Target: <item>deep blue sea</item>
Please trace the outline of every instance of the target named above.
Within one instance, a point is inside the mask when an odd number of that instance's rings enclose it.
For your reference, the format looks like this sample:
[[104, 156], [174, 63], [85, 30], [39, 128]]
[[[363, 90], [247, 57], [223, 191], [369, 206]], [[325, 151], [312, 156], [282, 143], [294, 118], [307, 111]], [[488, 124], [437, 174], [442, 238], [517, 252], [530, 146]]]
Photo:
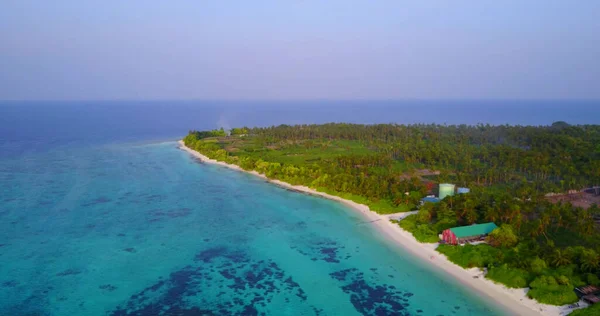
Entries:
[[365, 123], [389, 122], [486, 123], [547, 124], [559, 120], [575, 123], [599, 123], [599, 103], [588, 102], [510, 103], [506, 109], [493, 101], [484, 109], [475, 102], [461, 104], [412, 101], [400, 104], [389, 102], [345, 102], [268, 104], [220, 102], [164, 102], [0, 102], [0, 315], [386, 315], [502, 315], [502, 310], [433, 268], [379, 237], [362, 218], [338, 203], [293, 192], [272, 185], [250, 175], [201, 163], [177, 148], [175, 141], [185, 135], [189, 129], [341, 121]]

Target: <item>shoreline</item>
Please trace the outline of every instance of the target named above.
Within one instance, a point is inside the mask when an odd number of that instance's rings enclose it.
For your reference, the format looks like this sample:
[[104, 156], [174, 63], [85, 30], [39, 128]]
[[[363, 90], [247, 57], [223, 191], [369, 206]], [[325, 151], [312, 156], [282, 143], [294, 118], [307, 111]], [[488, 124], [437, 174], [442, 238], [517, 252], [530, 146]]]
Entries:
[[185, 146], [182, 140], [178, 140], [179, 148], [204, 162], [221, 166], [243, 172], [252, 174], [278, 186], [302, 193], [317, 196], [342, 203], [368, 219], [371, 223], [387, 240], [433, 266], [438, 268], [450, 275], [459, 282], [477, 292], [480, 297], [489, 299], [506, 311], [515, 315], [550, 315], [554, 316], [565, 315], [572, 311], [564, 306], [553, 306], [540, 303], [526, 296], [527, 289], [510, 289], [501, 284], [497, 284], [488, 279], [484, 278], [484, 272], [477, 268], [464, 269], [448, 260], [444, 255], [436, 251], [437, 244], [427, 244], [418, 242], [411, 234], [390, 221], [388, 217], [371, 211], [368, 206], [318, 191], [305, 186], [294, 185], [278, 180], [271, 179], [255, 171], [247, 171], [236, 165], [226, 163], [211, 159]]

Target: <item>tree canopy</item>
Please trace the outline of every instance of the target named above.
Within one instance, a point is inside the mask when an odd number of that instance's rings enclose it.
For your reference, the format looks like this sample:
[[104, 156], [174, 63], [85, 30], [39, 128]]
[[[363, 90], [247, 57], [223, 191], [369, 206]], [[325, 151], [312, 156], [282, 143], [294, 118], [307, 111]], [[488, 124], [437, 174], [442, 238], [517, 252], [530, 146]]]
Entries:
[[518, 237], [514, 232], [511, 226], [507, 224], [504, 224], [499, 227], [495, 229], [489, 234], [488, 239], [488, 243], [493, 246], [498, 247], [502, 247], [506, 248], [514, 246], [518, 243]]
[[544, 197], [546, 193], [581, 189], [600, 184], [600, 125], [570, 125], [564, 122], [557, 122], [549, 126], [431, 125], [361, 124], [285, 125], [262, 128], [233, 128], [229, 137], [224, 130], [192, 131], [184, 138], [185, 145], [211, 158], [237, 165], [292, 184], [303, 185], [361, 203], [380, 213], [394, 213], [414, 209], [423, 196], [436, 193], [437, 183], [448, 182], [471, 188], [471, 192], [448, 197], [436, 204], [426, 203], [416, 215], [409, 216], [399, 224], [422, 242], [435, 242], [439, 233], [448, 228], [476, 223], [493, 222], [500, 226], [488, 236], [489, 244], [469, 247], [439, 247], [438, 251], [447, 254], [451, 260], [465, 267], [487, 267], [489, 272], [486, 277], [511, 287], [531, 286], [530, 297], [552, 304], [564, 304], [576, 300], [572, 292], [573, 287], [597, 281], [600, 273], [600, 233], [596, 221], [600, 220], [600, 212], [597, 206], [585, 209], [561, 202], [553, 204]]

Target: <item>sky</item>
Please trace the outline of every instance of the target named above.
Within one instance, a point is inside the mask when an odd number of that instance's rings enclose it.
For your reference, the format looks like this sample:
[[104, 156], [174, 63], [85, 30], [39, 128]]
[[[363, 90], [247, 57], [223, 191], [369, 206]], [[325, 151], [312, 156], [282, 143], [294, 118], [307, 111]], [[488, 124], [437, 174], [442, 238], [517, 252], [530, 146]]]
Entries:
[[1, 0], [0, 5], [0, 100], [178, 100], [199, 99], [216, 100], [405, 99], [600, 99], [600, 0], [561, 1], [549, 0], [406, 1], [398, 0], [273, 0], [231, 1], [196, 0], [160, 1], [115, 0], [93, 1], [69, 0]]

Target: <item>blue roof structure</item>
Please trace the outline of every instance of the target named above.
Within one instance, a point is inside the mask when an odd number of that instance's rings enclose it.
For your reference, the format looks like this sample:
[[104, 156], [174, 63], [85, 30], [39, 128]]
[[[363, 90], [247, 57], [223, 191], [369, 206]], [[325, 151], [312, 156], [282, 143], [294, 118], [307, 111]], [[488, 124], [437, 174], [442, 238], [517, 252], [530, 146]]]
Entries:
[[463, 187], [459, 187], [458, 189], [457, 187], [457, 192], [458, 194], [462, 194], [469, 193], [470, 191], [470, 189], [468, 188]]
[[436, 203], [440, 201], [440, 199], [435, 197], [426, 197], [421, 199], [421, 201], [424, 203], [428, 202], [432, 203]]

